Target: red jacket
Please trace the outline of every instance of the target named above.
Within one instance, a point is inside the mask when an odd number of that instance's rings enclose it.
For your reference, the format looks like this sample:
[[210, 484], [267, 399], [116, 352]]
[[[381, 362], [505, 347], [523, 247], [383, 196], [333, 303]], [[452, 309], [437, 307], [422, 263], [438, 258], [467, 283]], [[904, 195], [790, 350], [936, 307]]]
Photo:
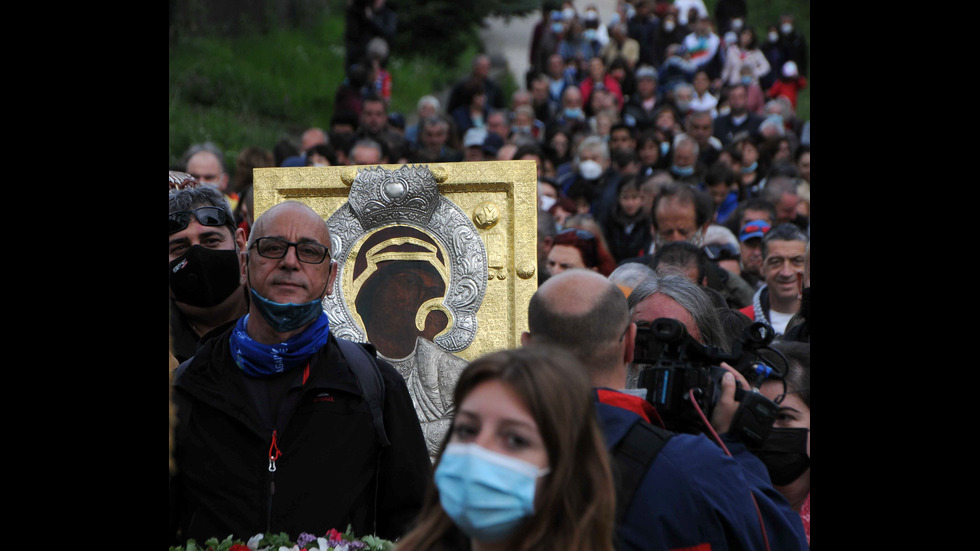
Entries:
[[[618, 109], [621, 113], [624, 105], [624, 99], [621, 87], [618, 81], [607, 73], [602, 83], [603, 87], [610, 91], [616, 97]], [[582, 81], [579, 86], [582, 96], [584, 105], [588, 105], [591, 94], [596, 85], [592, 78], [588, 77]]]
[[797, 107], [798, 91], [806, 88], [806, 81], [805, 77], [799, 77], [794, 80], [786, 80], [780, 79], [776, 81], [768, 91], [768, 96], [774, 99], [784, 95], [791, 103], [794, 109]]

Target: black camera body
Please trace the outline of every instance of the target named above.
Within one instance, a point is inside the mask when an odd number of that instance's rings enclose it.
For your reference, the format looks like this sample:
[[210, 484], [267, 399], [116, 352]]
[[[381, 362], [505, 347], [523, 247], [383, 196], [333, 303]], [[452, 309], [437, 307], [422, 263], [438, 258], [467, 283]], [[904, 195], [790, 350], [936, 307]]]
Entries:
[[[709, 421], [713, 410], [720, 398], [722, 377], [726, 370], [719, 365], [724, 361], [744, 375], [749, 382], [761, 382], [772, 368], [764, 364], [754, 351], [767, 347], [775, 336], [770, 327], [760, 322], [754, 322], [736, 342], [731, 353], [697, 342], [679, 321], [668, 318], [660, 318], [648, 324], [638, 325], [634, 358], [635, 364], [644, 364], [640, 371], [638, 387], [647, 389], [647, 399], [655, 408], [668, 429], [676, 432], [697, 433], [704, 432], [705, 423], [698, 412], [698, 408]], [[769, 435], [779, 406], [758, 392], [748, 392], [738, 387], [735, 398], [740, 404], [733, 419], [729, 432], [750, 447], [761, 445]], [[697, 407], [691, 403], [692, 395]]]

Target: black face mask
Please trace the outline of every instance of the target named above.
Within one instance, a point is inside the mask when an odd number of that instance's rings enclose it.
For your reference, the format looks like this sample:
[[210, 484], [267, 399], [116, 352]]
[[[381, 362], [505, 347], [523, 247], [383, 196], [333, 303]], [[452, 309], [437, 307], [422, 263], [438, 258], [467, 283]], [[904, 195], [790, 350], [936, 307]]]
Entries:
[[765, 465], [770, 475], [771, 480], [774, 485], [781, 486], [789, 484], [801, 476], [810, 466], [810, 458], [807, 452], [807, 444], [809, 429], [803, 428], [773, 428], [765, 442], [754, 452]]
[[186, 254], [170, 262], [169, 284], [176, 300], [196, 307], [212, 307], [227, 299], [240, 285], [240, 270], [238, 254], [235, 250], [214, 250], [194, 244]]

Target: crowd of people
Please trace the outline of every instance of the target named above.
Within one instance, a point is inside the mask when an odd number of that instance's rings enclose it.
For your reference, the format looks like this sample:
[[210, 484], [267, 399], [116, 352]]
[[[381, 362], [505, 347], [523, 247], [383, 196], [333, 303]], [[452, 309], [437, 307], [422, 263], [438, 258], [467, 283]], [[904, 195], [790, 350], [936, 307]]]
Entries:
[[[808, 72], [808, 49], [790, 14], [760, 31], [747, 26], [743, 0], [719, 0], [712, 15], [701, 0], [622, 0], [604, 21], [595, 5], [547, 4], [529, 40], [530, 68], [519, 90], [505, 98], [489, 57], [481, 54], [447, 93], [418, 97], [417, 112], [406, 116], [389, 109], [398, 88], [385, 68], [398, 17], [380, 0], [349, 2], [345, 81], [337, 91], [330, 128], [308, 128], [296, 141], [244, 148], [230, 164], [215, 143], [195, 144], [170, 171], [170, 315], [172, 402], [177, 408], [171, 430], [171, 537], [174, 542], [231, 534], [246, 539], [258, 532], [321, 532], [350, 525], [357, 532], [398, 540], [398, 549], [806, 549], [809, 545], [809, 121], [798, 120], [795, 109]], [[494, 352], [469, 363], [455, 385], [453, 427], [434, 458], [430, 458], [403, 379], [370, 345], [354, 346], [332, 335], [321, 301], [333, 292], [337, 272], [325, 221], [303, 204], [285, 202], [253, 218], [252, 168], [528, 160], [537, 162], [538, 289], [528, 308], [528, 327], [519, 349]], [[717, 403], [697, 431], [675, 423], [670, 410], [651, 396], [638, 336], [660, 318], [675, 319], [698, 347], [738, 352], [747, 328], [762, 321], [775, 338], [762, 354], [772, 373], [747, 373], [722, 362]], [[735, 389], [752, 387], [773, 403], [772, 431], [760, 443], [739, 432], [743, 417]]]

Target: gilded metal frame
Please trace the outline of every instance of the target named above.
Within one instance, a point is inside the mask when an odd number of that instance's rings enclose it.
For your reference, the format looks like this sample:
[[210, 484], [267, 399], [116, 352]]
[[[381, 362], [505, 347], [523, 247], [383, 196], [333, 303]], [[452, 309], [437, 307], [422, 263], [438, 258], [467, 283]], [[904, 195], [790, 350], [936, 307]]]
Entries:
[[[535, 161], [487, 161], [483, 162], [437, 163], [423, 165], [436, 180], [439, 195], [449, 201], [472, 222], [485, 251], [486, 288], [476, 315], [476, 335], [465, 348], [454, 350], [443, 341], [437, 344], [468, 361], [497, 349], [520, 347], [520, 334], [527, 329], [527, 305], [537, 286], [537, 175]], [[256, 218], [277, 203], [294, 200], [308, 205], [329, 223], [332, 217], [348, 204], [351, 188], [360, 172], [363, 178], [378, 167], [344, 167], [267, 168], [254, 170], [254, 214]], [[333, 258], [341, 265], [337, 281], [339, 286], [344, 280], [344, 262], [350, 251], [343, 250]], [[353, 340], [363, 340], [363, 334], [338, 325], [335, 330]], [[379, 165], [385, 170], [395, 172], [415, 165]], [[345, 297], [346, 309], [353, 311], [352, 299]], [[333, 297], [343, 296], [343, 290], [335, 287]], [[429, 229], [429, 234], [438, 234], [446, 228]], [[474, 260], [480, 255], [479, 247], [474, 247]], [[344, 232], [339, 228], [332, 228], [338, 235]], [[333, 242], [343, 248], [351, 245]]]

